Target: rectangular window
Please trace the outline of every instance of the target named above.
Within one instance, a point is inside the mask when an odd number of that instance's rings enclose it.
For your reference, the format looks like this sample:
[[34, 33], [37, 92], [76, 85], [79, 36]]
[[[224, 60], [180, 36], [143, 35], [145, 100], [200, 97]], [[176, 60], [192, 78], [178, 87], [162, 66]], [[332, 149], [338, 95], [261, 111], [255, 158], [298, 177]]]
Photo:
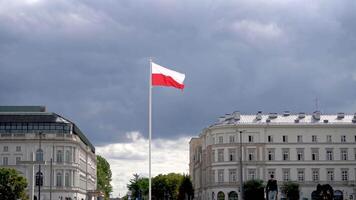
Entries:
[[334, 181], [334, 169], [327, 169], [327, 181]]
[[304, 149], [302, 148], [298, 148], [297, 151], [297, 160], [299, 161], [303, 161], [304, 159]]
[[289, 149], [282, 149], [282, 154], [284, 162], [285, 161], [289, 160]]
[[219, 136], [218, 138], [218, 142], [219, 144], [223, 144], [223, 136]]
[[229, 161], [236, 161], [236, 149], [229, 149]]
[[319, 149], [317, 148], [312, 148], [311, 151], [312, 154], [311, 155], [312, 160], [315, 161], [319, 160]]
[[248, 180], [251, 180], [256, 179], [256, 169], [248, 169]]
[[331, 149], [327, 149], [326, 152], [326, 160], [330, 160], [329, 161], [333, 160], [333, 150]]
[[319, 181], [319, 169], [312, 169], [312, 180], [315, 181]]
[[342, 135], [341, 138], [341, 142], [344, 143], [346, 142], [346, 135]]
[[282, 169], [283, 177], [283, 181], [289, 181], [290, 179], [290, 169]]
[[21, 152], [21, 146], [16, 146], [16, 152]]
[[230, 143], [234, 143], [235, 141], [235, 136], [234, 135], [230, 135], [229, 137], [229, 141]]
[[297, 137], [297, 141], [298, 143], [302, 143], [303, 142], [303, 138], [302, 135], [298, 135]]
[[8, 146], [4, 146], [3, 148], [3, 152], [8, 152]]
[[345, 160], [344, 161], [348, 160], [348, 153], [347, 149], [341, 149], [341, 160]]
[[16, 157], [16, 165], [20, 160], [21, 162], [21, 157]]
[[271, 143], [273, 142], [273, 138], [270, 134], [268, 137], [268, 142]]
[[268, 169], [268, 175], [267, 179], [271, 179], [270, 178], [272, 174], [274, 178], [276, 178], [275, 175], [275, 169]]
[[285, 135], [282, 136], [282, 141], [285, 143], [289, 142], [288, 141], [288, 137]]
[[317, 142], [317, 136], [316, 135], [312, 135], [312, 142], [315, 143]]
[[249, 135], [248, 138], [248, 142], [254, 142], [254, 139], [252, 135]]
[[332, 136], [331, 135], [327, 135], [326, 138], [327, 138], [327, 142], [330, 143], [332, 142]]
[[219, 169], [218, 172], [218, 182], [220, 183], [224, 182], [224, 169]]
[[304, 169], [297, 169], [297, 175], [298, 181], [302, 182], [306, 179], [303, 177], [305, 177], [304, 173]]
[[256, 160], [255, 155], [256, 149], [248, 149], [248, 159], [249, 161], [253, 161]]
[[215, 170], [211, 170], [211, 183], [215, 183]]
[[267, 159], [268, 161], [272, 161], [275, 160], [275, 149], [268, 149], [267, 152]]
[[8, 157], [3, 157], [3, 165], [8, 165]]
[[216, 162], [215, 155], [215, 150], [212, 150], [212, 159], [211, 157], [212, 161], [212, 162]]
[[236, 169], [229, 169], [229, 182], [236, 182], [237, 180], [237, 175], [236, 177], [237, 172], [236, 174]]
[[348, 181], [348, 170], [346, 169], [341, 169], [341, 177], [342, 181]]
[[218, 149], [218, 162], [223, 162], [224, 160], [224, 149]]

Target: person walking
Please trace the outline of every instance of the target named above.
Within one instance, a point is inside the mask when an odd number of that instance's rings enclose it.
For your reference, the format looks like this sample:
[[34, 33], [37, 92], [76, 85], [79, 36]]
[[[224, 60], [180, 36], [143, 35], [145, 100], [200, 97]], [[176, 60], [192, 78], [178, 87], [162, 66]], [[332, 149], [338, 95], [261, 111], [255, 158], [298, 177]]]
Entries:
[[267, 199], [270, 200], [277, 200], [278, 189], [277, 182], [274, 178], [274, 175], [272, 174], [271, 173], [270, 180], [268, 180], [266, 188], [267, 195]]

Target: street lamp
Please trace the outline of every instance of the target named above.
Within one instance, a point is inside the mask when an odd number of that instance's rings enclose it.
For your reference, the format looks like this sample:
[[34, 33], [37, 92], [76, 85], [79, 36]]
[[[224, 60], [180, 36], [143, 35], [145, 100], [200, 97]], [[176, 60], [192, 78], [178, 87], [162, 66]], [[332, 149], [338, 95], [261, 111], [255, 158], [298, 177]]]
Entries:
[[[43, 178], [41, 172], [41, 164], [39, 164], [38, 180], [38, 200], [41, 200], [40, 193], [41, 185], [43, 182]], [[42, 160], [38, 160], [40, 161], [43, 161], [43, 152], [41, 146], [42, 132], [39, 132], [39, 150], [41, 154], [42, 155], [38, 157]]]
[[243, 188], [243, 172], [242, 155], [242, 133], [246, 131], [247, 130], [242, 130], [237, 132], [239, 132], [239, 146], [240, 150], [239, 155], [239, 160], [240, 176], [240, 192], [241, 198], [242, 200], [244, 199]]

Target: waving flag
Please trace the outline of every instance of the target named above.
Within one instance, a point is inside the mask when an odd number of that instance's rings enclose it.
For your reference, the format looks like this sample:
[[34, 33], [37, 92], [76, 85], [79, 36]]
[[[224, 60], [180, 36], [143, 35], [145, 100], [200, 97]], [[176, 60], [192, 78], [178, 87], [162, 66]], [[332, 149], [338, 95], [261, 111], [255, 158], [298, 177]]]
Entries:
[[180, 73], [161, 66], [157, 64], [152, 62], [152, 86], [159, 86], [174, 87], [180, 89], [184, 89], [184, 84], [183, 82], [185, 78], [185, 74]]

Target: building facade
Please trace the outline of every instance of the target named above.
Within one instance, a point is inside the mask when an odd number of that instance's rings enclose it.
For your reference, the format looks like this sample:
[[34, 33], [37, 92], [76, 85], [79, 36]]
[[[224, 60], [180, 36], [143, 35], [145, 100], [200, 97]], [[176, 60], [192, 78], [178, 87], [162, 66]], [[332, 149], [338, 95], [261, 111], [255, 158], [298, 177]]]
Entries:
[[47, 112], [45, 107], [31, 106], [0, 106], [0, 167], [8, 167], [17, 169], [28, 180], [28, 192], [30, 199], [38, 199], [45, 200], [53, 199], [58, 200], [86, 200], [95, 198], [97, 181], [95, 148], [75, 124], [69, 120], [55, 113]]
[[[293, 181], [300, 184], [300, 199], [311, 199], [311, 194], [316, 188], [317, 184], [330, 184], [333, 188], [336, 199], [356, 199], [356, 115], [347, 115], [340, 113], [333, 115], [323, 115], [319, 112], [308, 114], [303, 113], [293, 114], [286, 112], [279, 114], [275, 113], [263, 114], [259, 112], [255, 115], [242, 115], [238, 111], [219, 118], [218, 122], [204, 129], [198, 138], [192, 138], [190, 142], [190, 161], [189, 168], [195, 190], [195, 198], [207, 200], [233, 200], [240, 199], [240, 147], [242, 158], [242, 175], [243, 181], [254, 179], [260, 179], [266, 182], [272, 173], [277, 180], [279, 188], [285, 181]], [[278, 198], [283, 198], [283, 194], [279, 193]]]

